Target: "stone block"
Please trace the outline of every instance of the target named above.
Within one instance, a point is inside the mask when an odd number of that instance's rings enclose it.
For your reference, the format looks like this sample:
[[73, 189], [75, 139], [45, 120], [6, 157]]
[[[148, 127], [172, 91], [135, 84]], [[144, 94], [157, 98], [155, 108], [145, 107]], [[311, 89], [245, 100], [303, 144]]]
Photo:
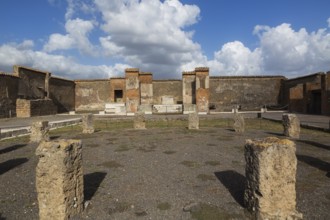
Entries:
[[83, 133], [85, 133], [89, 134], [94, 133], [94, 118], [93, 114], [86, 114], [82, 116], [82, 121]]
[[236, 113], [234, 115], [234, 123], [233, 127], [235, 131], [235, 132], [240, 133], [244, 133], [245, 129], [245, 123], [244, 116], [242, 114]]
[[36, 169], [36, 187], [39, 206], [39, 219], [42, 220], [54, 219], [61, 220], [65, 220], [70, 218], [75, 215], [83, 212], [84, 192], [82, 158], [82, 144], [80, 140], [55, 140], [57, 141], [41, 142], [36, 150], [36, 154], [39, 158], [39, 159]]
[[284, 135], [288, 137], [294, 138], [295, 139], [299, 139], [300, 133], [300, 121], [298, 117], [294, 114], [283, 114], [282, 116], [284, 131]]
[[188, 120], [189, 124], [188, 125], [188, 129], [199, 129], [199, 117], [197, 112], [193, 113], [189, 113]]
[[49, 139], [49, 122], [47, 121], [40, 121], [32, 123], [31, 127], [30, 142], [33, 142], [38, 143], [42, 141], [48, 141]]
[[134, 129], [144, 129], [146, 128], [145, 115], [144, 113], [140, 112], [139, 112], [135, 114], [134, 123]]
[[244, 202], [247, 209], [255, 215], [255, 219], [276, 219], [280, 220], [289, 219], [302, 219], [302, 215], [296, 211], [296, 193], [295, 186], [296, 180], [297, 160], [295, 152], [296, 148], [294, 142], [286, 139], [279, 139], [275, 137], [271, 137], [263, 139], [247, 140], [245, 146], [246, 174], [246, 187], [244, 197]]

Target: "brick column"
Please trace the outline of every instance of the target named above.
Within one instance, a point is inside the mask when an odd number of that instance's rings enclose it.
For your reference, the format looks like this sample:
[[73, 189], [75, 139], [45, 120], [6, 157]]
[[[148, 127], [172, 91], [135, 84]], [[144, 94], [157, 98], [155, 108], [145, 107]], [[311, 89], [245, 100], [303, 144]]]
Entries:
[[296, 148], [294, 142], [286, 139], [279, 139], [275, 137], [270, 137], [270, 138], [251, 140], [246, 141], [245, 149], [246, 171], [246, 176], [247, 182], [244, 197], [245, 204], [248, 210], [254, 214], [256, 219], [302, 219], [302, 215], [296, 211], [296, 194], [295, 185], [296, 181], [297, 159], [295, 154]]
[[205, 67], [197, 67], [199, 68], [195, 68], [196, 78], [196, 101], [197, 109], [199, 114], [207, 114], [209, 111], [209, 68]]
[[127, 115], [134, 115], [137, 111], [140, 104], [140, 94], [139, 75], [139, 69], [135, 68], [129, 68], [125, 70], [126, 86], [126, 107]]
[[192, 113], [196, 111], [196, 75], [194, 71], [190, 72], [183, 72], [182, 75], [182, 89], [183, 89], [182, 93], [183, 101], [183, 110], [184, 114], [187, 114]]
[[41, 142], [36, 151], [36, 155], [40, 158], [36, 168], [36, 187], [38, 195], [39, 211], [39, 216], [40, 220], [56, 219], [61, 220], [66, 220], [77, 214], [83, 212], [84, 192], [83, 178], [82, 157], [82, 145], [80, 140], [56, 140], [58, 141]]
[[144, 112], [146, 114], [152, 114], [153, 94], [153, 78], [152, 73], [139, 73], [140, 91], [140, 103], [139, 110], [140, 112]]

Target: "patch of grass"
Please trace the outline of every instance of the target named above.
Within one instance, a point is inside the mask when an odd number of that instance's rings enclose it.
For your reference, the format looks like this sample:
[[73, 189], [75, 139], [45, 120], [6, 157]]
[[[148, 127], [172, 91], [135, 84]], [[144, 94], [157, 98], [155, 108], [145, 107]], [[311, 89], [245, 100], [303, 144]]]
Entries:
[[233, 141], [234, 137], [233, 136], [225, 135], [223, 136], [221, 136], [217, 138], [217, 140], [222, 141]]
[[212, 175], [204, 174], [200, 174], [196, 177], [200, 180], [205, 181], [214, 181], [217, 179]]
[[192, 217], [193, 219], [202, 220], [211, 220], [209, 219], [215, 220], [220, 219], [218, 220], [225, 219], [244, 219], [244, 216], [241, 216], [237, 214], [233, 214], [226, 211], [218, 207], [211, 205], [203, 203], [201, 205], [200, 203], [200, 208], [191, 212]]
[[218, 161], [205, 161], [204, 164], [207, 165], [212, 166], [216, 166], [220, 165], [220, 162]]
[[162, 153], [168, 154], [168, 155], [176, 153], [176, 151], [168, 150], [166, 151], [165, 151]]
[[168, 202], [162, 202], [164, 203], [159, 203], [157, 206], [158, 209], [163, 211], [168, 210], [172, 207], [171, 206]]
[[217, 144], [209, 143], [208, 142], [207, 146], [217, 146]]
[[89, 147], [93, 147], [91, 148], [99, 147], [101, 145], [94, 143], [90, 144], [85, 144]]
[[121, 145], [114, 150], [116, 152], [121, 152], [128, 151], [132, 149], [134, 149], [134, 147], [126, 145]]
[[184, 166], [192, 168], [196, 168], [200, 166], [198, 162], [194, 161], [183, 161], [179, 163], [183, 165], [184, 165]]
[[137, 211], [139, 212], [135, 212], [135, 215], [138, 217], [146, 216], [147, 214], [147, 212], [145, 211]]
[[99, 164], [99, 166], [103, 166], [109, 168], [116, 168], [123, 167], [123, 165], [122, 165], [116, 161], [109, 161]]

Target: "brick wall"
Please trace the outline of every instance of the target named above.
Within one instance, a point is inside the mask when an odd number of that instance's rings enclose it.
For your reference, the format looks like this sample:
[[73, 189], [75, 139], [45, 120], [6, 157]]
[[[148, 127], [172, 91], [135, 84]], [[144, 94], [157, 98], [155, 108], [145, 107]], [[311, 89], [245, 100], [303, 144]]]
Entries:
[[16, 117], [16, 103], [19, 80], [19, 77], [14, 76], [11, 74], [0, 74], [0, 118]]
[[214, 106], [213, 107], [215, 111], [231, 111], [234, 106], [239, 105], [241, 106], [241, 110], [258, 110], [265, 105], [270, 106], [279, 106], [281, 102], [281, 86], [282, 82], [285, 78], [281, 76], [273, 76], [257, 77], [259, 76], [251, 77], [229, 77], [210, 77], [210, 106]]
[[153, 104], [162, 104], [161, 99], [162, 101], [162, 96], [166, 96], [173, 97], [174, 103], [175, 104], [181, 104], [183, 103], [182, 92], [182, 81], [180, 80], [154, 80], [153, 83]]
[[16, 113], [18, 118], [22, 118], [36, 116], [49, 115], [53, 115], [57, 113], [57, 107], [53, 102], [52, 100], [44, 100], [46, 99], [35, 100], [17, 99], [16, 102]]
[[74, 81], [64, 79], [52, 76], [49, 81], [49, 98], [53, 100], [54, 104], [57, 106], [58, 112], [59, 113], [67, 112], [76, 110], [75, 109], [75, 85]]

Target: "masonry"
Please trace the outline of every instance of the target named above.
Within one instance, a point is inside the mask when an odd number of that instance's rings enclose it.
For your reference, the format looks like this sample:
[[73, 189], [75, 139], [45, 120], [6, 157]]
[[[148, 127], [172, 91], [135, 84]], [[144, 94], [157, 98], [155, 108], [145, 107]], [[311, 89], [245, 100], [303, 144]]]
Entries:
[[[49, 72], [21, 66], [14, 66], [12, 74], [0, 73], [0, 117], [20, 117], [21, 114], [25, 117], [62, 113], [71, 111], [84, 112], [92, 112], [105, 111], [105, 104], [118, 104], [126, 109], [125, 114], [134, 114], [139, 111], [158, 113], [188, 113], [196, 111], [200, 114], [208, 114], [214, 112], [229, 112], [234, 108], [238, 108], [243, 111], [255, 111], [265, 107], [269, 109], [286, 110], [292, 112], [330, 115], [330, 72], [324, 73], [318, 73], [293, 79], [288, 79], [282, 76], [209, 76], [209, 67], [197, 67], [192, 71], [182, 72], [182, 79], [176, 79], [154, 80], [152, 73], [142, 72], [136, 68], [125, 69], [124, 77], [100, 79], [69, 80], [54, 76]], [[37, 106], [39, 111], [35, 111], [31, 106]]]

